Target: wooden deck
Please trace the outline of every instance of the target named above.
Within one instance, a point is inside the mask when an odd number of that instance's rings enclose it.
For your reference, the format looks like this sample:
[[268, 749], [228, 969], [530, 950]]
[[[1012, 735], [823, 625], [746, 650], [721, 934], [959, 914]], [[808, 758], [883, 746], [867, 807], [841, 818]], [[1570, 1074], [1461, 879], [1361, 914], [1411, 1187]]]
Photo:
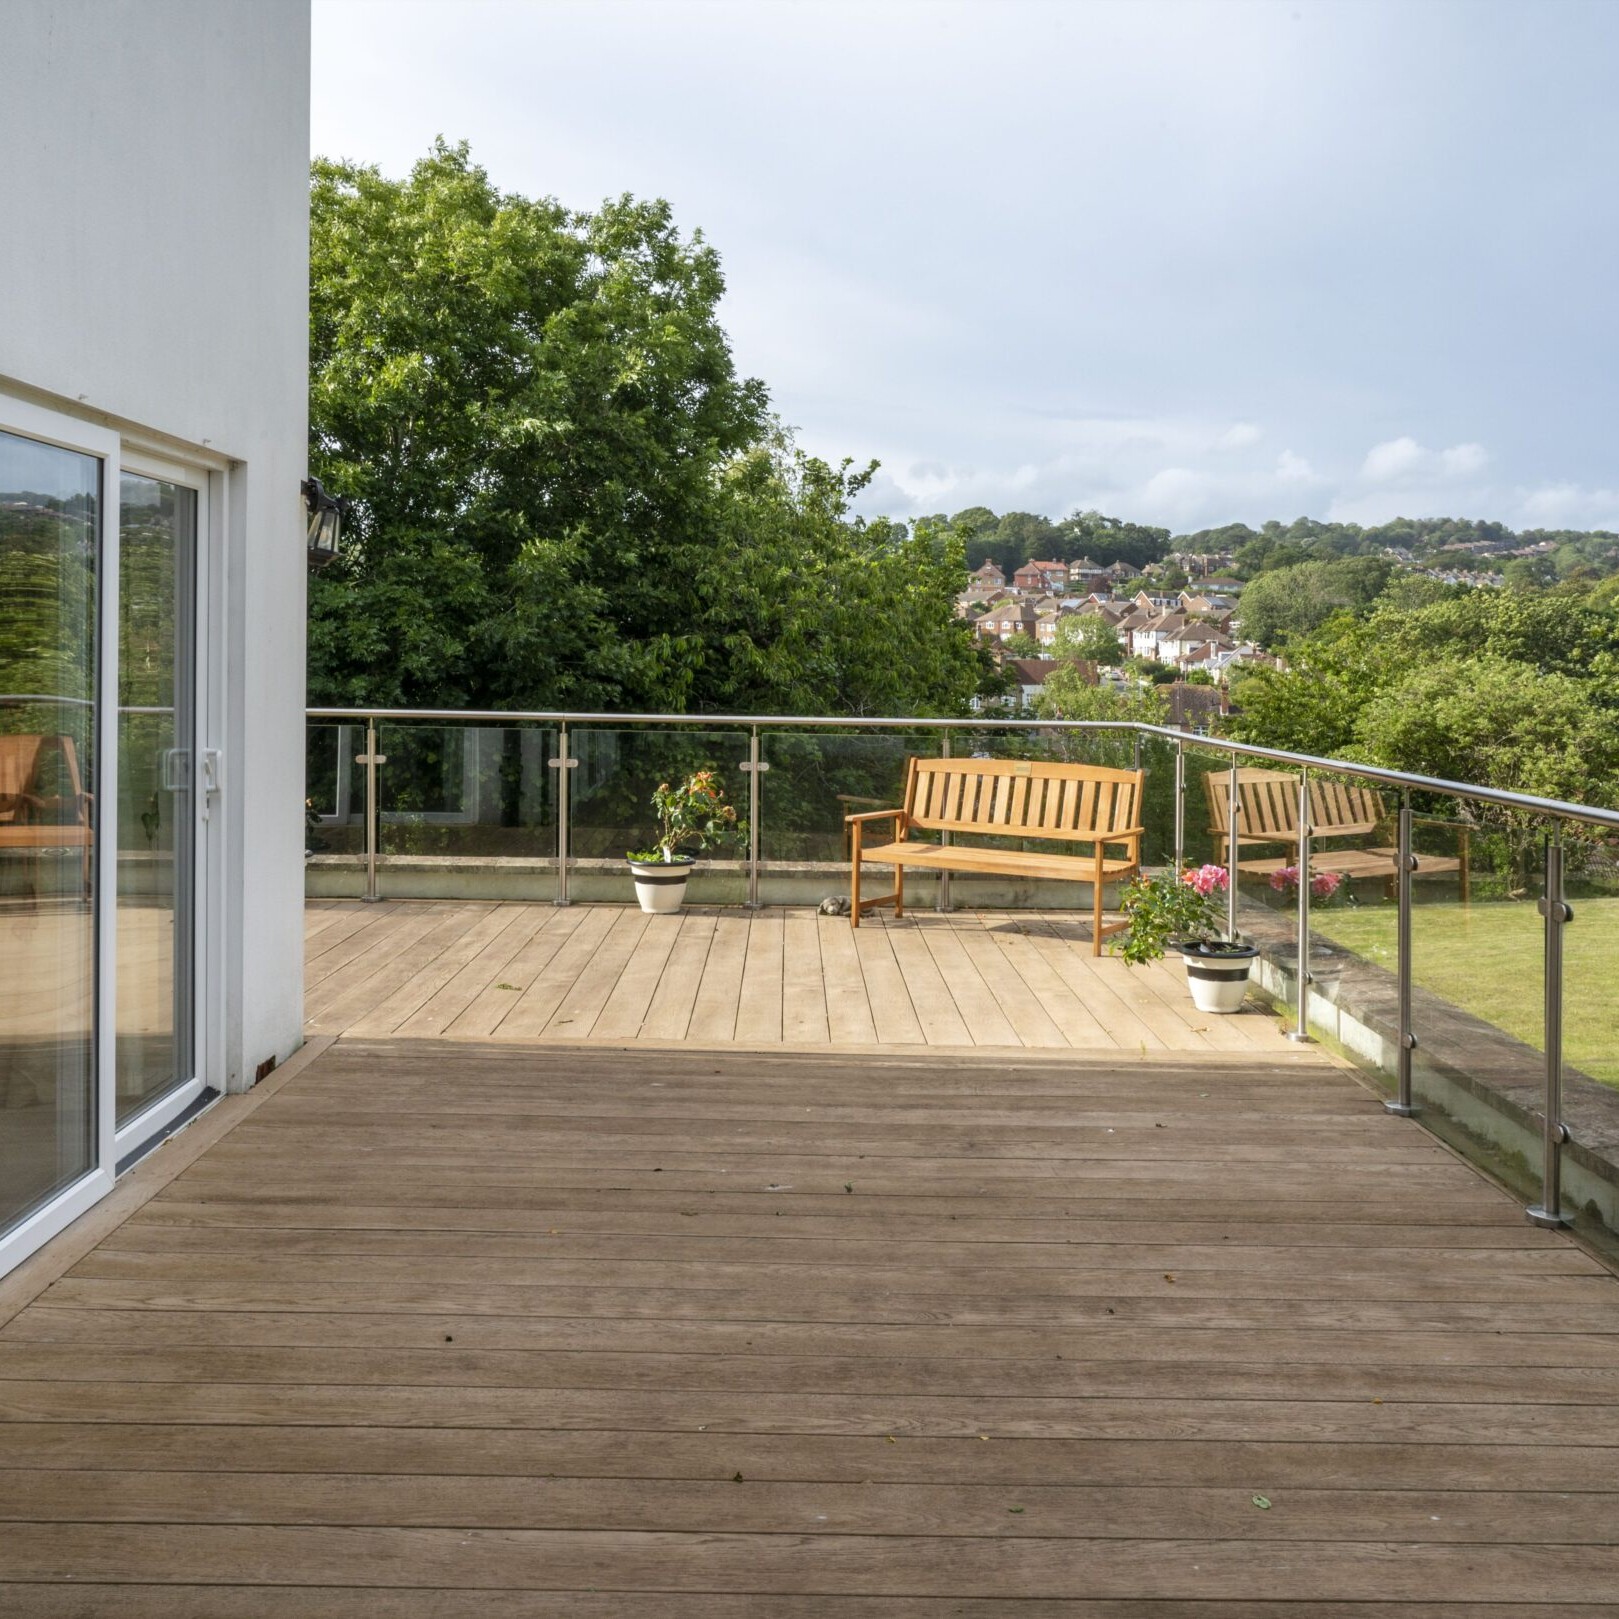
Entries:
[[0, 1287], [0, 1614], [58, 1619], [902, 1619], [1597, 1618], [1619, 1589], [1619, 1283], [1564, 1236], [1530, 1228], [1510, 1201], [1323, 1058], [1307, 1053], [828, 1053], [660, 1051], [348, 1037], [222, 1105], [139, 1167], [104, 1207]]
[[1091, 955], [1089, 920], [1074, 913], [909, 912], [902, 920], [872, 916], [858, 929], [808, 909], [690, 909], [677, 916], [653, 917], [626, 906], [503, 903], [314, 901], [307, 907], [306, 1018], [309, 1032], [357, 1035], [836, 1049], [927, 1046], [949, 1050], [1035, 1048], [1103, 1053], [1230, 1052], [1272, 1054], [1287, 1048], [1276, 1019], [1256, 1005], [1238, 1017], [1208, 1017], [1193, 1010], [1179, 965], [1132, 969], [1114, 957]]

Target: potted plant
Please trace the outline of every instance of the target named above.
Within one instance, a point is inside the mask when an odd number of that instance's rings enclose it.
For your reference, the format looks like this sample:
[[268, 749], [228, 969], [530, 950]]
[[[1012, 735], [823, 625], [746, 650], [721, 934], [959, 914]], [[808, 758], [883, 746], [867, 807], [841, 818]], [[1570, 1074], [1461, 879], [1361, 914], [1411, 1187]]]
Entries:
[[1222, 916], [1216, 902], [1229, 886], [1225, 867], [1207, 864], [1175, 873], [1138, 877], [1125, 891], [1121, 904], [1129, 924], [1117, 952], [1132, 966], [1160, 959], [1170, 949], [1178, 949], [1186, 963], [1188, 985], [1195, 1005], [1203, 1012], [1232, 1013], [1241, 1008], [1257, 948], [1223, 936]]
[[679, 783], [662, 782], [652, 795], [652, 806], [658, 818], [658, 833], [652, 848], [627, 853], [639, 904], [644, 912], [663, 914], [678, 911], [683, 902], [686, 882], [696, 863], [695, 855], [680, 852], [687, 845], [700, 851], [736, 835], [736, 809], [727, 802], [711, 768], [695, 772]]

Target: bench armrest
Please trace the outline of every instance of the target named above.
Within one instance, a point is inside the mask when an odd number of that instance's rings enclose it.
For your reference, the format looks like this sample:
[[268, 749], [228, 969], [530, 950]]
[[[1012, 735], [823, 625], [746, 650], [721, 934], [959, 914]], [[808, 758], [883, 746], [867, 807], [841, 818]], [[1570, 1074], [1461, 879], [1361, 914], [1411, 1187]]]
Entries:
[[885, 809], [845, 815], [845, 825], [851, 825], [890, 819], [902, 822], [906, 819], [905, 809]]

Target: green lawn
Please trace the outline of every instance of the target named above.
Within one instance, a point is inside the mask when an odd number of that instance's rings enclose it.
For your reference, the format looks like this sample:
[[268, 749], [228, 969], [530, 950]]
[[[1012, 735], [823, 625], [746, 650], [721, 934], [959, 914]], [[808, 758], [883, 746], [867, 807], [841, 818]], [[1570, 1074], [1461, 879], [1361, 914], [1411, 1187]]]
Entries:
[[[1538, 1049], [1542, 1048], [1544, 923], [1532, 901], [1496, 901], [1470, 904], [1419, 904], [1413, 908], [1413, 983]], [[1574, 899], [1575, 918], [1564, 934], [1564, 1052], [1569, 1064], [1594, 1078], [1619, 1087], [1619, 898]], [[1357, 907], [1319, 908], [1311, 914], [1312, 931], [1391, 971], [1395, 968], [1396, 908], [1382, 901]]]

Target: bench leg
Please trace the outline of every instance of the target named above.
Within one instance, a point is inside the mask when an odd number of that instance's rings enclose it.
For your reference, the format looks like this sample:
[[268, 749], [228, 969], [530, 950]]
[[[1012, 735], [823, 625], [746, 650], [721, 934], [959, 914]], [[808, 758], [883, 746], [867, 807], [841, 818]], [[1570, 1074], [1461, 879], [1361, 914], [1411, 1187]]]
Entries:
[[894, 915], [898, 920], [903, 914], [904, 867], [896, 862], [894, 869], [894, 886], [893, 895]]
[[851, 928], [856, 928], [860, 925], [861, 903], [861, 858], [860, 833], [857, 825], [852, 840], [851, 866], [850, 911]]
[[1099, 957], [1103, 952], [1104, 900], [1104, 886], [1102, 877], [1099, 872], [1094, 879], [1093, 892], [1093, 957]]

